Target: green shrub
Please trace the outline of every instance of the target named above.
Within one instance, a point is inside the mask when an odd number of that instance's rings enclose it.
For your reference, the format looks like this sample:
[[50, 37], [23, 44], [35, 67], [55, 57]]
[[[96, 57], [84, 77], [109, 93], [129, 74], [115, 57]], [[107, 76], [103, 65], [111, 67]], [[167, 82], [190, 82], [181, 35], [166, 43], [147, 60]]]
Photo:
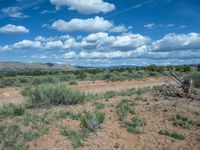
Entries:
[[79, 91], [68, 87], [63, 84], [43, 84], [29, 90], [28, 95], [29, 99], [28, 99], [31, 103], [33, 107], [43, 107], [57, 105], [73, 105], [81, 103], [83, 103], [85, 99], [85, 94]]
[[22, 116], [24, 114], [25, 110], [26, 109], [22, 106], [20, 105], [16, 105], [9, 103], [11, 104], [4, 105], [0, 110], [0, 116], [7, 117], [12, 116], [10, 117], [18, 116]]
[[135, 112], [134, 107], [134, 103], [129, 101], [130, 100], [124, 99], [120, 101], [121, 102], [117, 104], [116, 109], [117, 113], [119, 117], [119, 120], [122, 120], [126, 118], [129, 113], [134, 114]]
[[25, 111], [24, 116], [23, 122], [24, 126], [29, 126], [31, 125], [38, 126], [36, 125], [40, 126], [42, 124], [40, 123], [48, 125], [52, 124], [53, 120], [50, 118], [48, 113], [45, 113], [41, 115], [36, 115], [29, 111]]
[[178, 126], [176, 127], [181, 127], [185, 129], [191, 129], [193, 127], [197, 126], [198, 128], [198, 121], [196, 122], [186, 117], [179, 114], [176, 114], [176, 115], [172, 117], [173, 125]]
[[148, 66], [145, 68], [149, 71], [157, 71], [158, 70], [158, 66], [154, 64]]
[[[9, 126], [4, 125], [0, 125], [0, 143], [4, 150], [23, 150], [27, 149], [28, 143], [26, 142], [29, 142], [38, 138], [45, 134], [48, 134], [49, 132], [48, 126], [45, 124], [43, 123], [46, 123], [45, 120], [41, 120], [35, 119], [34, 123], [30, 125], [32, 125], [29, 129], [31, 129], [32, 130], [28, 130], [22, 126], [22, 128], [20, 128], [22, 124], [21, 125], [19, 121], [17, 121], [17, 124], [7, 125]], [[31, 119], [29, 115], [29, 120], [27, 120], [29, 124], [28, 124], [29, 126], [31, 122], [29, 121], [32, 121], [32, 117]]]
[[190, 66], [183, 66], [183, 72], [188, 72], [192, 70]]
[[138, 134], [142, 132], [140, 130], [139, 127], [147, 125], [146, 124], [146, 120], [145, 119], [141, 119], [134, 117], [130, 120], [132, 121], [126, 121], [124, 122], [124, 126], [127, 130], [129, 132], [134, 134]]
[[81, 127], [86, 129], [90, 129], [89, 130], [94, 132], [95, 131], [99, 128], [100, 124], [103, 123], [103, 122], [105, 118], [105, 113], [101, 112], [85, 112], [81, 117], [80, 122], [81, 120]]
[[79, 77], [82, 81], [83, 80], [87, 77], [87, 73], [83, 70], [82, 69], [79, 73], [78, 79]]
[[159, 133], [159, 134], [168, 136], [179, 140], [184, 140], [185, 138], [185, 136], [176, 132], [165, 129], [164, 130], [160, 130]]
[[175, 72], [176, 71], [180, 72], [183, 71], [183, 66], [176, 66], [175, 68]]

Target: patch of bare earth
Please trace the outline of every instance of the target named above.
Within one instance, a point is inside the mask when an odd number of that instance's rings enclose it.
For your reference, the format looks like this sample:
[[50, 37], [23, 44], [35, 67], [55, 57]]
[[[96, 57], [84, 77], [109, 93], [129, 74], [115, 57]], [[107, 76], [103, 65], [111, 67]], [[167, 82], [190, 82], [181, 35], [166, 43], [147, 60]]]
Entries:
[[7, 88], [0, 88], [0, 106], [4, 105], [5, 104], [11, 103], [18, 104], [22, 102], [23, 102], [23, 96], [21, 94], [21, 88], [13, 87], [9, 87]]
[[49, 134], [45, 135], [44, 135], [38, 139], [29, 143], [29, 149], [32, 150], [36, 150], [34, 149], [41, 150], [50, 150], [48, 149], [55, 150], [68, 150], [73, 149], [72, 145], [71, 145], [69, 140], [65, 139], [67, 138], [63, 136], [60, 134], [60, 129], [58, 128], [52, 127], [50, 130]]

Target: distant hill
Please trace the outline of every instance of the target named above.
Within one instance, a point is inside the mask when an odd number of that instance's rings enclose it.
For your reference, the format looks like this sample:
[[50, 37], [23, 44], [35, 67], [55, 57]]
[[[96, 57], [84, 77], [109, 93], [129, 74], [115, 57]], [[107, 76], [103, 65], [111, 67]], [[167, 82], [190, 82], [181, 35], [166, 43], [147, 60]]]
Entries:
[[71, 65], [65, 64], [61, 64], [45, 63], [33, 63], [17, 62], [0, 62], [0, 72], [17, 71], [15, 72], [26, 71], [32, 71], [36, 70], [49, 71], [57, 71], [61, 70], [65, 71], [76, 70], [77, 68]]

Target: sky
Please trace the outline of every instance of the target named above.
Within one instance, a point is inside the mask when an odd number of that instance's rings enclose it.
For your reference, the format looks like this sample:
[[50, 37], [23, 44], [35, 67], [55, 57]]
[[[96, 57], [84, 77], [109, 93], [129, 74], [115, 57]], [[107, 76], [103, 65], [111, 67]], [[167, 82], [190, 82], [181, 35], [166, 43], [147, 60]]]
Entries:
[[16, 62], [33, 62], [69, 64], [79, 66], [91, 66], [95, 67], [129, 65], [138, 66], [144, 66], [152, 64], [163, 65], [173, 65], [196, 64], [200, 63], [200, 0], [0, 0], [0, 62], [5, 62], [9, 61]]

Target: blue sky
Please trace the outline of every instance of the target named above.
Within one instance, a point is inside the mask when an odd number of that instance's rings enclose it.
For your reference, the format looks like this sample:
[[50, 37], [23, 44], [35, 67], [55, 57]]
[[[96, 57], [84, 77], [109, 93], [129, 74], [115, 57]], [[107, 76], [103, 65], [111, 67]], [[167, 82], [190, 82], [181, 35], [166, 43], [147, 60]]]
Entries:
[[104, 0], [11, 0], [0, 0], [0, 61], [35, 62], [44, 62], [63, 63], [75, 65], [90, 66], [136, 65], [139, 66], [152, 64], [165, 65], [188, 64], [195, 64], [200, 63], [200, 1], [198, 0]]

